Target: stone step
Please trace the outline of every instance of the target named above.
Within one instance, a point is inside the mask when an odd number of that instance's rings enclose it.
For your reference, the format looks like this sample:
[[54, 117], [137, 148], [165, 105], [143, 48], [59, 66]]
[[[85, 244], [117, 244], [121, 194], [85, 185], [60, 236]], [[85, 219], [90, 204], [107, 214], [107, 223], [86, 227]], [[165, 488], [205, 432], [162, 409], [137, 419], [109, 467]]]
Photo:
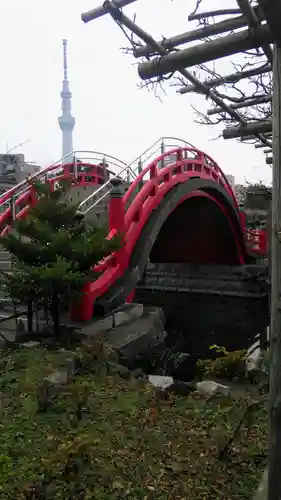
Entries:
[[[162, 310], [154, 307], [148, 307], [144, 309], [142, 304], [125, 304], [111, 315], [106, 318], [91, 321], [88, 325], [84, 326], [68, 321], [62, 321], [63, 326], [76, 326], [78, 331], [87, 343], [96, 338], [100, 339], [117, 351], [122, 361], [129, 369], [133, 369], [138, 368], [150, 362], [159, 352], [163, 353], [165, 347], [166, 333], [164, 328], [165, 318]], [[0, 332], [11, 342], [16, 340], [15, 329], [16, 331], [16, 323], [14, 318], [8, 320], [7, 313], [0, 312], [0, 320], [7, 316], [6, 322], [0, 323]], [[0, 347], [5, 346], [5, 340], [0, 336]], [[19, 319], [26, 325], [27, 318], [23, 316]]]
[[267, 296], [269, 292], [267, 284], [263, 286], [262, 285], [249, 282], [250, 283], [223, 281], [218, 281], [212, 282], [202, 279], [189, 279], [182, 277], [167, 277], [156, 278], [154, 277], [146, 277], [138, 286], [139, 290], [164, 291], [183, 293], [192, 293], [210, 295], [215, 295], [249, 297], [256, 297]]
[[[22, 316], [15, 318], [10, 316], [14, 316], [14, 311], [5, 309], [1, 308], [0, 313], [0, 332], [7, 331], [16, 333], [17, 329], [17, 324], [18, 326], [20, 322], [22, 331], [28, 331], [27, 325], [27, 321], [26, 310], [22, 309]], [[45, 325], [45, 321], [43, 319], [43, 314], [41, 311], [41, 319], [38, 320], [39, 327], [43, 327]], [[35, 317], [33, 321], [33, 325], [34, 331], [36, 328], [36, 322]], [[17, 308], [18, 315], [21, 311], [21, 309]]]
[[268, 265], [252, 265], [234, 266], [212, 265], [191, 265], [187, 263], [155, 263], [149, 262], [146, 267], [145, 273], [151, 275], [179, 275], [189, 277], [198, 278], [210, 276], [212, 280], [227, 279], [232, 280], [250, 279], [253, 277], [268, 276]]
[[12, 271], [12, 264], [11, 260], [0, 260], [0, 269], [4, 271]]
[[82, 334], [88, 337], [92, 337], [101, 334], [105, 335], [108, 331], [120, 326], [123, 326], [130, 323], [143, 315], [143, 304], [138, 304], [132, 303], [130, 304], [125, 304], [121, 307], [114, 311], [109, 315], [104, 318], [98, 319], [94, 319], [87, 324], [81, 327], [81, 323], [75, 323], [70, 321], [68, 317], [64, 317], [64, 323], [68, 326], [75, 326], [80, 329]]
[[257, 297], [269, 294], [269, 290], [268, 279], [266, 266], [241, 266], [238, 268], [232, 268], [228, 266], [192, 266], [185, 264], [153, 264], [149, 263], [142, 278], [139, 283], [138, 288], [141, 290], [162, 291], [204, 294], [209, 295], [231, 295], [245, 297]]
[[[143, 308], [142, 304], [124, 304], [118, 312], [101, 320], [92, 322], [92, 324], [79, 330], [89, 338], [94, 338], [98, 333], [102, 335], [101, 339], [119, 353], [123, 362], [128, 368], [133, 369], [137, 368], [145, 361], [154, 358], [156, 352], [164, 352], [164, 345], [167, 335], [164, 328], [165, 318], [162, 309], [155, 307], [149, 307]], [[112, 316], [115, 317], [115, 322], [112, 322]]]
[[2, 260], [11, 259], [11, 254], [7, 251], [2, 250], [1, 252], [0, 250], [0, 261]]

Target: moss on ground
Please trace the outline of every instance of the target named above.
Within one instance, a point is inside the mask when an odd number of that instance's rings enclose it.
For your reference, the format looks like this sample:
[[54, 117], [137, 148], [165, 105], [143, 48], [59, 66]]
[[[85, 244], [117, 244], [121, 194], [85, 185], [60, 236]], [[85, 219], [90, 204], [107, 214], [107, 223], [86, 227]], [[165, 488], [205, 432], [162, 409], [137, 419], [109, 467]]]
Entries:
[[229, 455], [223, 459], [218, 459], [218, 451], [232, 434], [245, 408], [251, 399], [250, 395], [237, 398], [216, 397], [209, 399], [194, 393], [188, 397], [169, 396], [166, 400], [148, 384], [134, 379], [124, 380], [116, 375], [110, 376], [105, 364], [99, 360], [95, 353], [82, 349], [75, 352], [80, 361], [80, 372], [74, 376], [55, 394], [44, 384], [45, 377], [65, 365], [66, 353], [60, 349], [51, 351], [40, 347], [34, 348], [23, 347], [1, 352], [0, 363], [1, 416], [0, 421], [0, 499], [11, 500], [71, 500], [115, 500], [125, 498], [129, 500], [149, 500], [250, 499], [260, 479], [266, 460], [267, 432], [267, 417], [265, 407], [257, 408], [251, 416], [251, 422], [245, 423], [231, 447]]

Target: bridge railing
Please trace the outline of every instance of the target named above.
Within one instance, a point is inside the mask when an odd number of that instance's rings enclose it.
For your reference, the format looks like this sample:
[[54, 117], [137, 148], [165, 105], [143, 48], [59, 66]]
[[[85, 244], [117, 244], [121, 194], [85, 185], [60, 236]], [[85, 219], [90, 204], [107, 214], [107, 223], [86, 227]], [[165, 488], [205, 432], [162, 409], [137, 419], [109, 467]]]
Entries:
[[[36, 201], [36, 195], [30, 183], [32, 181], [55, 183], [56, 180], [68, 179], [75, 184], [79, 176], [83, 171], [84, 168], [96, 166], [98, 168], [102, 166], [106, 167], [109, 179], [114, 178], [121, 172], [126, 171], [128, 176], [129, 169], [126, 163], [113, 156], [96, 151], [86, 150], [77, 150], [61, 158], [53, 164], [30, 176], [19, 184], [13, 187], [0, 196], [0, 231], [3, 235], [2, 227], [5, 222], [5, 231], [9, 228], [12, 222], [23, 215], [27, 211], [28, 207]], [[71, 157], [74, 159], [69, 163], [65, 163], [65, 159], [69, 159]]]
[[[143, 170], [145, 165], [157, 156], [162, 155], [169, 149], [174, 149], [178, 147], [190, 147], [195, 149], [195, 146], [184, 140], [173, 137], [161, 137], [148, 148], [127, 165], [127, 167], [120, 171], [116, 177], [118, 177], [127, 182], [132, 182]], [[95, 207], [102, 201], [104, 200], [111, 190], [111, 181], [114, 177], [91, 194], [81, 202], [78, 208], [79, 212], [85, 215]], [[164, 168], [169, 163], [171, 163], [175, 160], [166, 156], [160, 167]], [[144, 180], [148, 179], [147, 175]]]
[[233, 197], [236, 205], [237, 203], [230, 185], [225, 175], [215, 162], [209, 156], [193, 147], [187, 146], [183, 147], [177, 147], [166, 152], [157, 157], [140, 173], [138, 178], [134, 181], [131, 184], [123, 199], [125, 209], [128, 201], [133, 194], [137, 187], [138, 183], [142, 181], [147, 177], [151, 180], [154, 179], [155, 183], [155, 187], [159, 186], [164, 182], [170, 181], [173, 175], [180, 175], [187, 171], [193, 176], [201, 172], [206, 177], [212, 179], [225, 188], [229, 195]]
[[[160, 202], [173, 185], [191, 179], [201, 177], [207, 180], [212, 180], [225, 189], [235, 199], [231, 186], [223, 173], [216, 163], [209, 157], [194, 147], [181, 145], [171, 149], [155, 158], [155, 153], [152, 154], [153, 160], [140, 172], [138, 176], [130, 185], [126, 193], [122, 197], [122, 188], [120, 184], [114, 183], [109, 205], [109, 239], [118, 233], [124, 235], [124, 246], [104, 259], [94, 268], [102, 274], [94, 282], [90, 282], [85, 286], [83, 298], [79, 305], [79, 310], [72, 310], [73, 319], [88, 320], [92, 317], [93, 308], [95, 300], [109, 289], [124, 272], [127, 266], [130, 257], [144, 225], [154, 208], [158, 206]], [[129, 203], [132, 196], [136, 196], [133, 203]], [[143, 182], [141, 188], [137, 192], [139, 184]], [[143, 181], [147, 178], [147, 183]], [[241, 263], [243, 258], [241, 253]]]
[[[216, 163], [202, 152], [193, 147], [185, 146], [171, 149], [155, 158], [153, 154], [154, 160], [147, 165], [139, 174], [137, 179], [132, 182], [123, 197], [118, 196], [118, 203], [114, 198], [114, 216], [109, 218], [109, 238], [113, 237], [116, 233], [121, 233], [125, 235], [127, 247], [130, 232], [136, 228], [135, 222], [140, 220], [144, 205], [148, 199], [156, 196], [157, 190], [169, 185], [169, 182], [179, 175], [186, 179], [197, 177], [200, 171], [205, 178], [214, 180], [228, 191], [230, 196], [234, 196], [232, 189], [226, 177]], [[113, 266], [119, 265], [119, 256], [123, 260], [124, 249], [107, 257], [98, 267], [98, 271], [103, 271]], [[138, 190], [139, 184], [148, 177], [148, 182], [142, 184], [142, 189]], [[131, 203], [133, 196], [136, 196], [135, 203]], [[94, 206], [101, 200], [98, 200], [92, 205]], [[135, 243], [132, 238], [130, 245]], [[109, 206], [111, 213], [111, 202]], [[115, 212], [118, 212], [118, 218]]]

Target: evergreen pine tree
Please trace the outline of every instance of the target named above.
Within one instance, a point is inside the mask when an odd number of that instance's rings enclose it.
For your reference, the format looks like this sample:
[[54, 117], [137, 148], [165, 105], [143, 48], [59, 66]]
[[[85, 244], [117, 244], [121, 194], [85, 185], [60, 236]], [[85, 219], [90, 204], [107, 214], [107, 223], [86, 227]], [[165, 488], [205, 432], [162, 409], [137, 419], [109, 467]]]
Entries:
[[77, 205], [67, 203], [64, 199], [70, 185], [62, 182], [54, 192], [49, 185], [36, 182], [30, 182], [36, 192], [38, 200], [35, 206], [29, 208], [27, 216], [14, 222], [12, 229], [5, 235], [0, 238], [0, 243], [6, 250], [10, 252], [14, 260], [14, 270], [12, 274], [4, 276], [4, 287], [11, 298], [21, 305], [29, 306], [48, 309], [52, 316], [55, 334], [59, 333], [61, 312], [80, 291], [84, 284], [97, 278], [98, 274], [93, 272], [93, 266], [111, 252], [120, 248], [121, 242], [120, 236], [107, 241], [105, 228], [92, 227], [87, 229], [82, 218], [77, 216]]

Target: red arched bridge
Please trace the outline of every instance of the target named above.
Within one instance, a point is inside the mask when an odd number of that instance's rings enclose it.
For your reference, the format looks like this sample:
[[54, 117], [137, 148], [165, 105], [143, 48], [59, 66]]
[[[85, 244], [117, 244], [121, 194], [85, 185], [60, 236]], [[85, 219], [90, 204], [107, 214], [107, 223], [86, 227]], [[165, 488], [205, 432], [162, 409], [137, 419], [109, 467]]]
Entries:
[[[97, 309], [110, 310], [124, 302], [132, 300], [135, 290], [148, 262], [182, 263], [206, 265], [212, 264], [237, 266], [252, 262], [254, 257], [265, 256], [266, 245], [264, 232], [247, 231], [244, 216], [240, 210], [229, 182], [221, 169], [211, 157], [184, 141], [171, 138], [158, 140], [152, 147], [129, 165], [111, 156], [85, 151], [74, 152], [72, 163], [65, 163], [63, 159], [38, 173], [32, 178], [49, 183], [54, 189], [59, 180], [72, 180], [73, 201], [81, 200], [79, 210], [89, 221], [94, 213], [96, 217], [101, 216], [100, 206], [107, 216], [109, 230], [108, 239], [120, 232], [126, 236], [123, 248], [109, 256], [96, 267], [101, 273], [97, 280], [87, 284], [78, 307], [71, 312], [74, 320], [90, 320]], [[30, 206], [36, 204], [36, 193], [30, 184], [25, 181], [0, 196], [0, 232], [5, 234], [16, 220], [26, 215]]]

